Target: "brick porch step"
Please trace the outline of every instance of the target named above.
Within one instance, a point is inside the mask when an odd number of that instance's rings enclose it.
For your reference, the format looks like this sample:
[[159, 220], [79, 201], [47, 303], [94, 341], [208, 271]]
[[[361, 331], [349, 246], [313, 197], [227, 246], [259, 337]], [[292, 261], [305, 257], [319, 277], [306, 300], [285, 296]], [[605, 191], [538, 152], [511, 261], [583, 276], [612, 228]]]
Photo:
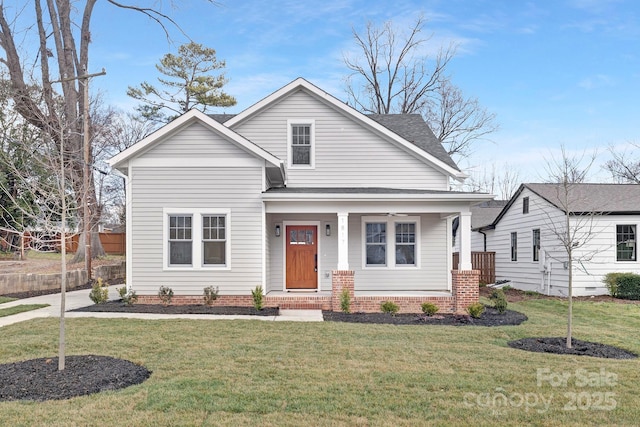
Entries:
[[322, 310], [322, 302], [282, 302], [278, 305], [280, 309], [293, 310], [297, 309], [302, 310]]

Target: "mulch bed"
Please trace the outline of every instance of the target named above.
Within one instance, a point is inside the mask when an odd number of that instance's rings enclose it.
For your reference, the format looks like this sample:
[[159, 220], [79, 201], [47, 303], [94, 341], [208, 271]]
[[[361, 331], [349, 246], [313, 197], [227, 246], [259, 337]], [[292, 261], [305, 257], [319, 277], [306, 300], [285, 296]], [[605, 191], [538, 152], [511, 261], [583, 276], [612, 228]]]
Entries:
[[393, 315], [386, 313], [348, 313], [328, 311], [323, 311], [323, 317], [325, 321], [349, 322], [354, 323], [369, 323], [403, 325], [439, 325], [462, 326], [470, 325], [479, 326], [497, 326], [518, 325], [527, 320], [527, 316], [516, 311], [508, 310], [501, 314], [497, 310], [492, 307], [486, 307], [484, 312], [481, 317], [476, 319], [466, 315], [442, 314], [437, 314], [430, 317], [422, 314], [399, 314]]
[[146, 368], [126, 360], [106, 356], [86, 355], [74, 355], [65, 357], [65, 370], [58, 371], [58, 357], [42, 358], [0, 365], [0, 401], [28, 400], [33, 401], [59, 400], [96, 393], [109, 390], [117, 390], [144, 382], [152, 373]]
[[569, 355], [587, 356], [603, 358], [620, 359], [633, 359], [639, 356], [632, 352], [616, 347], [603, 344], [584, 341], [572, 338], [572, 348], [566, 348], [566, 337], [538, 337], [536, 338], [526, 338], [508, 342], [510, 347], [527, 351]]
[[219, 306], [195, 305], [170, 305], [166, 306], [159, 304], [140, 304], [126, 305], [120, 300], [115, 301], [111, 301], [101, 304], [96, 304], [85, 307], [72, 310], [78, 312], [105, 312], [128, 313], [172, 314], [200, 314], [223, 315], [242, 315], [265, 316], [276, 316], [280, 313], [278, 308], [264, 308], [261, 310], [257, 310], [253, 307]]

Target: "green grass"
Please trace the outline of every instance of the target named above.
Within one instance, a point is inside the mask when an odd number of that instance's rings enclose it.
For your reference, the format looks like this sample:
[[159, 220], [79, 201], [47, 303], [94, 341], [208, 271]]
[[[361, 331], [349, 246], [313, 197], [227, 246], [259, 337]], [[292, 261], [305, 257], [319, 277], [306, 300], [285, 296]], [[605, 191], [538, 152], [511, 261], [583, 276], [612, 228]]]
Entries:
[[23, 304], [7, 308], [0, 308], [0, 317], [8, 316], [20, 313], [34, 310], [50, 306], [47, 304]]
[[[635, 425], [640, 417], [640, 360], [623, 361], [525, 352], [508, 348], [506, 342], [515, 338], [565, 335], [566, 301], [532, 300], [508, 306], [529, 315], [530, 320], [523, 325], [506, 327], [451, 327], [243, 321], [151, 321], [112, 319], [67, 319], [67, 354], [99, 354], [127, 359], [145, 366], [154, 372], [145, 383], [125, 389], [76, 398], [65, 401], [34, 402], [0, 402], [0, 417], [6, 425], [86, 425], [115, 425], [146, 426], [169, 425], [181, 426], [206, 425], [316, 426], [517, 425]], [[635, 305], [575, 302], [575, 338], [617, 345], [640, 354], [640, 308]], [[0, 363], [57, 355], [58, 320], [49, 318], [3, 327]], [[538, 384], [538, 369], [554, 375], [570, 374], [567, 385], [553, 387], [548, 380]], [[590, 386], [579, 383], [583, 376], [601, 378]], [[574, 411], [571, 406], [572, 396], [576, 398]], [[501, 405], [503, 395], [511, 400]], [[545, 409], [541, 398], [550, 403]]]
[[0, 304], [6, 303], [9, 302], [14, 301], [18, 298], [14, 298], [8, 297], [0, 296]]

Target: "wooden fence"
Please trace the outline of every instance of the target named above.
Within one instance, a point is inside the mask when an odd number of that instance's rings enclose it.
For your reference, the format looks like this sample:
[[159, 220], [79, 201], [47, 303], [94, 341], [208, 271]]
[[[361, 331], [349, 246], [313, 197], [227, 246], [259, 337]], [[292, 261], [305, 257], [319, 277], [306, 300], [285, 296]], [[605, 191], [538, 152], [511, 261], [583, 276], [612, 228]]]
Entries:
[[[479, 279], [481, 283], [490, 284], [495, 282], [495, 252], [471, 252], [471, 257], [472, 269], [480, 271], [480, 277]], [[456, 251], [453, 255], [453, 268], [457, 270], [459, 263], [459, 253]]]
[[[121, 255], [125, 254], [126, 246], [126, 233], [99, 233], [100, 240], [106, 253], [110, 255]], [[67, 251], [74, 252], [78, 249], [79, 235], [76, 234], [71, 237], [67, 244]]]

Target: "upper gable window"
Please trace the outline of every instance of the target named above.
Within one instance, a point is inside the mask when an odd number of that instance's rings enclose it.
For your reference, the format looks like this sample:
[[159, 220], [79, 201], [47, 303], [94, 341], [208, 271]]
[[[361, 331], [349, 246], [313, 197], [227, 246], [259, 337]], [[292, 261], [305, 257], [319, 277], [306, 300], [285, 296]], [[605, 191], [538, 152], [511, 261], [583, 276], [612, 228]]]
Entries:
[[315, 152], [314, 154], [315, 144], [315, 126], [314, 121], [310, 120], [299, 121], [289, 120], [288, 125], [288, 141], [289, 167], [314, 168]]
[[528, 214], [529, 212], [529, 197], [525, 197], [523, 198], [522, 209], [523, 207], [522, 213], [524, 214]]

